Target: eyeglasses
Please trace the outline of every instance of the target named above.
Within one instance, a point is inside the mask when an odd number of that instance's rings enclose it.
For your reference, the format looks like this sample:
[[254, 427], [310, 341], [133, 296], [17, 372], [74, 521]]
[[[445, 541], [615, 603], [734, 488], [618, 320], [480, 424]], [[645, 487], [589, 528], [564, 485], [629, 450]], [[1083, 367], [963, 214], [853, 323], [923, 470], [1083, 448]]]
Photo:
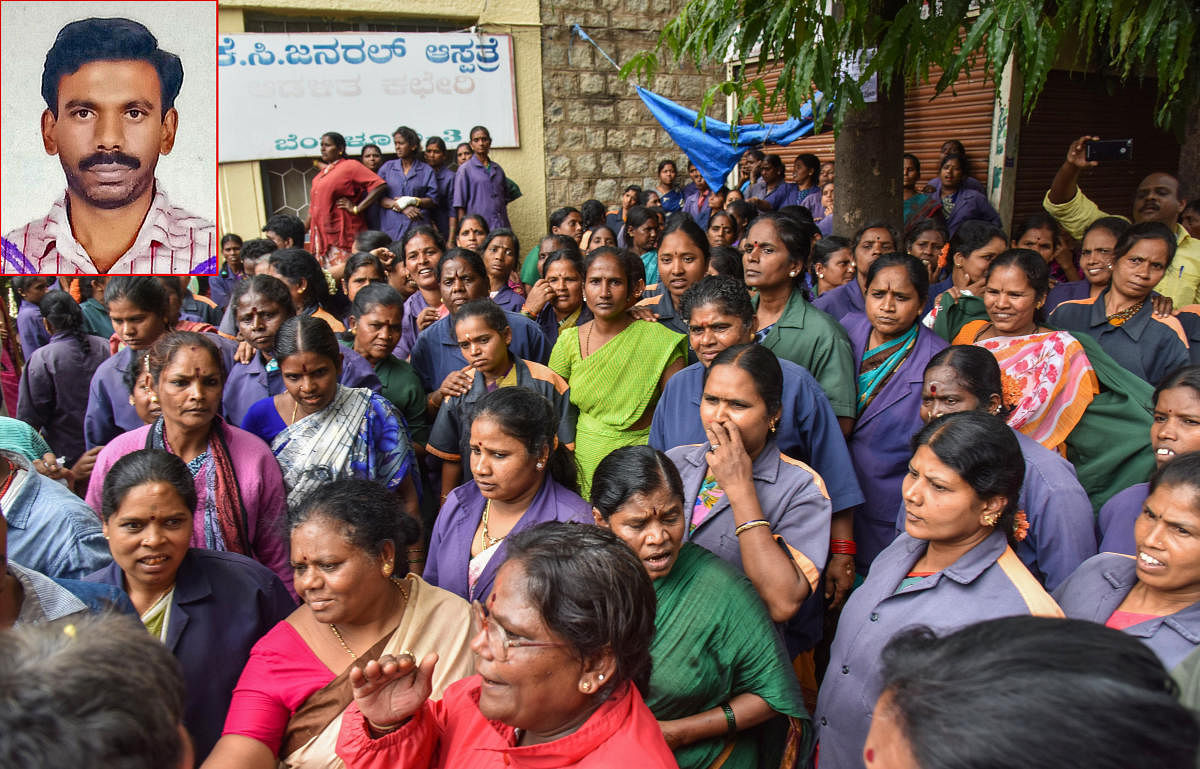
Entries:
[[506, 630], [497, 622], [491, 620], [487, 609], [478, 601], [472, 601], [472, 637], [476, 636], [482, 630], [485, 634], [491, 652], [497, 661], [506, 662], [508, 658], [508, 650], [512, 648], [531, 647], [557, 647], [567, 645], [560, 642], [510, 639]]

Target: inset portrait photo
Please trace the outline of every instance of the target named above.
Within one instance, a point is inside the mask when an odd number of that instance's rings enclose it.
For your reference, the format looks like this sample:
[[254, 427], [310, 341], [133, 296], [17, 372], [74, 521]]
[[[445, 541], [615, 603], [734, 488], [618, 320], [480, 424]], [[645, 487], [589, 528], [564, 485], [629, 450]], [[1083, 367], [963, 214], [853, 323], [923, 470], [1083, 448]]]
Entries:
[[0, 4], [0, 85], [4, 94], [0, 124], [0, 230], [4, 235], [0, 274], [215, 274], [217, 270], [216, 195], [216, 5], [215, 1], [145, 2], [23, 2], [8, 0]]

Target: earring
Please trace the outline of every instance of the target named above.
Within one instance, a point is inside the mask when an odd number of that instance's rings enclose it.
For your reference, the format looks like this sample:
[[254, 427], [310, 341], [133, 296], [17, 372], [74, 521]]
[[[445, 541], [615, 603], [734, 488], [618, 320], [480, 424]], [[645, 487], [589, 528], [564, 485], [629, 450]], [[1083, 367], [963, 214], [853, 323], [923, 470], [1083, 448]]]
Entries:
[[543, 469], [544, 465], [544, 463], [540, 461], [536, 463], [536, 468], [539, 470]]
[[390, 576], [393, 570], [393, 566], [390, 564], [385, 564], [383, 567], [383, 573], [385, 577]]
[[598, 680], [603, 681], [604, 679], [604, 674], [598, 674]]
[[129, 405], [132, 406], [136, 406], [134, 398], [131, 394], [128, 398]]
[[789, 272], [789, 277], [796, 277], [797, 273], [795, 270], [793, 270]]
[[591, 682], [583, 682], [581, 689], [586, 693], [590, 693], [592, 689], [592, 685]]
[[998, 514], [990, 514], [992, 515], [985, 516], [983, 520], [984, 524], [989, 527], [993, 526], [997, 523], [999, 516]]

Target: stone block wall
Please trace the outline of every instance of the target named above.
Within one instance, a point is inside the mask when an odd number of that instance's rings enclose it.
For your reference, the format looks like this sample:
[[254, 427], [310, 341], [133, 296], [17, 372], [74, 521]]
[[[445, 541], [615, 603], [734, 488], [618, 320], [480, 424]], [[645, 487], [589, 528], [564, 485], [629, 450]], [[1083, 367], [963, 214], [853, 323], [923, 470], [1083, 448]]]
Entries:
[[[597, 44], [622, 65], [636, 52], [652, 48], [663, 25], [680, 7], [680, 0], [541, 0], [544, 127], [545, 131], [547, 211], [595, 198], [610, 206], [616, 205], [626, 184], [655, 185], [657, 164], [667, 158], [675, 160], [683, 177], [686, 158], [636, 95], [633, 82], [621, 79], [616, 68], [589, 43], [571, 34], [571, 26], [578, 23]], [[705, 90], [723, 74], [719, 65], [706, 72], [666, 65], [645, 87], [690, 108], [698, 109]], [[724, 118], [722, 102], [709, 115]]]

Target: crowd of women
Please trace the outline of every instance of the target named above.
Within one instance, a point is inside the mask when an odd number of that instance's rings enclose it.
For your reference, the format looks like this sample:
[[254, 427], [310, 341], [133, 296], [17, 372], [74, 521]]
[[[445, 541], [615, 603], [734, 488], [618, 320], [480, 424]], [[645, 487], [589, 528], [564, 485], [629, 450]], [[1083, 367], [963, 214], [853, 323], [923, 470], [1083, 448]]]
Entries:
[[[664, 160], [656, 189], [630, 187], [612, 212], [595, 200], [552, 212], [546, 236], [525, 254], [503, 211], [513, 192], [477, 126], [455, 172], [445, 171], [446, 146], [400, 127], [395, 160], [348, 158], [340, 135], [323, 136], [309, 224], [273, 216], [262, 239], [224, 238], [225, 265], [205, 297], [172, 276], [13, 281], [23, 362], [14, 419], [0, 419], [0, 553], [8, 553], [0, 597], [0, 649], [0, 736], [27, 705], [5, 693], [66, 651], [14, 635], [40, 622], [69, 627], [71, 637], [107, 632], [80, 617], [95, 608], [132, 615], [178, 659], [177, 735], [155, 748], [211, 769], [270, 767], [732, 767], [1194, 766], [1200, 732], [1200, 482], [1200, 373], [1178, 303], [1153, 291], [1177, 257], [1177, 234], [1160, 222], [1097, 216], [1082, 233], [1078, 258], [1054, 217], [1036, 213], [1009, 235], [969, 176], [961, 147], [948, 146], [939, 176], [919, 192], [916, 158], [905, 163], [905, 222], [871, 221], [847, 239], [829, 234], [834, 168], [802, 154], [791, 183], [778, 156], [747, 152], [741, 189], [675, 188], [676, 165]], [[0, 737], [0, 758], [41, 744], [33, 725], [21, 743]], [[47, 521], [31, 492], [73, 511]], [[53, 555], [88, 538], [89, 556]]]

